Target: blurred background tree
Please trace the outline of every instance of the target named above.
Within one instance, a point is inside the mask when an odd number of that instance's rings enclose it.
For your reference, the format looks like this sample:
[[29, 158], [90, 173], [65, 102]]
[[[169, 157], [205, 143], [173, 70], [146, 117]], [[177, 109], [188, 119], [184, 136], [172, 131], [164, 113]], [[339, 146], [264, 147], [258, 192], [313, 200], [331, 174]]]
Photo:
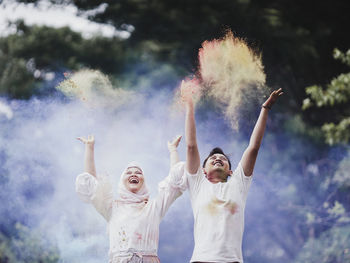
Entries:
[[[350, 73], [346, 73], [350, 64], [350, 52], [341, 53], [350, 47], [350, 37], [348, 33], [350, 2], [343, 0], [334, 2], [329, 0], [314, 2], [309, 1], [247, 0], [193, 0], [189, 1], [141, 0], [100, 1], [92, 0], [50, 0], [55, 4], [63, 5], [74, 4], [82, 14], [104, 5], [105, 11], [88, 16], [92, 21], [113, 25], [116, 29], [130, 31], [130, 38], [96, 36], [88, 39], [66, 27], [57, 29], [45, 26], [29, 26], [18, 20], [15, 25], [17, 31], [13, 34], [0, 38], [0, 96], [16, 99], [28, 99], [34, 96], [52, 96], [56, 92], [54, 88], [63, 78], [63, 73], [87, 67], [107, 73], [115, 84], [125, 88], [158, 89], [173, 90], [180, 79], [194, 71], [197, 66], [197, 53], [203, 40], [221, 37], [226, 28], [231, 28], [237, 36], [245, 38], [253, 48], [262, 51], [268, 86], [275, 88], [282, 87], [286, 94], [273, 113], [273, 120], [269, 124], [269, 132], [264, 140], [270, 154], [266, 160], [274, 165], [267, 171], [263, 171], [269, 179], [274, 180], [278, 176], [282, 186], [276, 190], [265, 184], [266, 196], [262, 197], [265, 204], [259, 218], [247, 218], [247, 224], [255, 224], [262, 227], [251, 232], [247, 227], [245, 237], [255, 240], [261, 251], [256, 251], [251, 244], [245, 246], [244, 253], [247, 262], [349, 262], [350, 184], [350, 159], [348, 149], [350, 135], [349, 120]], [[11, 238], [13, 234], [5, 231], [1, 223], [0, 262], [21, 262], [13, 244], [19, 240], [29, 241], [23, 237]], [[51, 259], [40, 259], [40, 262], [56, 262], [57, 256], [53, 250]], [[241, 130], [242, 137], [246, 139], [252, 127]], [[35, 0], [26, 0], [18, 2], [38, 4]], [[331, 55], [335, 47], [339, 48], [334, 51], [334, 60]], [[11, 222], [15, 231], [16, 222]]]
[[[350, 99], [350, 73], [344, 73], [335, 78], [324, 88], [321, 86], [315, 85], [306, 88], [306, 92], [309, 97], [303, 101], [303, 109], [306, 110], [313, 107], [318, 109], [321, 108], [326, 108], [329, 113], [328, 116], [332, 118], [326, 119], [325, 117], [322, 127], [327, 143], [331, 145], [339, 143], [348, 144], [350, 139], [350, 108], [345, 106], [349, 105]], [[334, 49], [334, 58], [349, 66], [350, 66], [350, 49], [345, 54], [338, 49]]]

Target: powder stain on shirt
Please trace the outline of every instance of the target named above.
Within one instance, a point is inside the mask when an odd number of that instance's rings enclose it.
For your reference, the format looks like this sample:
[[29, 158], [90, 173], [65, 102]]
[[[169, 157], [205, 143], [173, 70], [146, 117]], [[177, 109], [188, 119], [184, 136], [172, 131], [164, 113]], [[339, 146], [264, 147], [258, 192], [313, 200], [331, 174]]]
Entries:
[[223, 208], [228, 211], [232, 214], [234, 214], [237, 212], [238, 208], [238, 206], [236, 202], [231, 201], [227, 201], [221, 200], [214, 196], [208, 204], [207, 203], [206, 209], [209, 214], [213, 216], [217, 215], [219, 212], [220, 207], [221, 209]]
[[138, 241], [142, 240], [142, 234], [141, 234], [137, 232], [135, 232], [135, 234], [137, 238], [137, 240], [140, 240]]
[[120, 229], [122, 230], [118, 232], [118, 233], [120, 237], [119, 245], [121, 248], [125, 248], [127, 245], [128, 239], [126, 233], [124, 229]]
[[224, 206], [231, 214], [235, 214], [237, 212], [238, 208], [238, 206], [236, 202], [233, 202], [229, 201], [229, 202], [224, 205]]
[[218, 207], [224, 204], [225, 202], [221, 200], [220, 200], [214, 196], [213, 196], [211, 200], [206, 207], [207, 212], [211, 215], [214, 216], [218, 214]]
[[213, 216], [217, 214], [217, 209], [215, 205], [211, 202], [207, 205], [206, 209], [209, 214]]

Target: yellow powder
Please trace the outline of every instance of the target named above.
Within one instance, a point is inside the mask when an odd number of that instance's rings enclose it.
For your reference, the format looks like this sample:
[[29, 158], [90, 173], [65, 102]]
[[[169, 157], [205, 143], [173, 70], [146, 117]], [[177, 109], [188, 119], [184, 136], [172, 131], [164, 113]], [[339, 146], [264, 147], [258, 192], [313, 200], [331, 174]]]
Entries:
[[238, 129], [238, 120], [237, 111], [242, 99], [243, 92], [252, 97], [257, 96], [257, 90], [263, 89], [266, 77], [262, 66], [261, 56], [248, 47], [244, 40], [235, 37], [231, 31], [228, 31], [226, 35], [221, 39], [215, 39], [211, 41], [206, 41], [202, 43], [202, 47], [199, 51], [199, 74], [201, 78], [204, 89], [204, 93], [217, 102], [224, 112], [227, 118], [231, 122], [232, 128]]
[[127, 91], [119, 88], [114, 88], [106, 75], [102, 74], [100, 71], [87, 69], [83, 69], [72, 74], [71, 75], [65, 74], [66, 80], [62, 81], [56, 88], [61, 91], [67, 96], [77, 98], [83, 101], [90, 106], [96, 107], [103, 106], [115, 108], [129, 101], [133, 94], [131, 91]]

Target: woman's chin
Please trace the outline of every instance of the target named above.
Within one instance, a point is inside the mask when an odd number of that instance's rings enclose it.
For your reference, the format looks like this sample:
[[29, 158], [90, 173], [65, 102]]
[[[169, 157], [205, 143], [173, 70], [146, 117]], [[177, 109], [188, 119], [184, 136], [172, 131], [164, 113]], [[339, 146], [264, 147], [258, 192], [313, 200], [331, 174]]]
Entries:
[[133, 193], [137, 193], [140, 189], [140, 186], [136, 185], [130, 185], [128, 188], [129, 191]]

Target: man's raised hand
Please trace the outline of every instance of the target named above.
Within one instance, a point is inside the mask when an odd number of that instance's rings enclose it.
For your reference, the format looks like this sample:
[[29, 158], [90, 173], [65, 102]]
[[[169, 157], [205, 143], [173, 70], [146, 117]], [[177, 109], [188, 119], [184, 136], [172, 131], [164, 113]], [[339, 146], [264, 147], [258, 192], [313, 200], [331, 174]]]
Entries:
[[269, 109], [271, 109], [272, 106], [283, 93], [283, 92], [281, 87], [280, 89], [273, 91], [270, 95], [268, 99], [264, 102], [263, 107], [265, 107]]
[[201, 91], [201, 86], [199, 82], [196, 78], [194, 78], [190, 79], [182, 80], [180, 88], [180, 93], [182, 102], [186, 105], [188, 106], [189, 104], [192, 105], [200, 98], [202, 90]]

